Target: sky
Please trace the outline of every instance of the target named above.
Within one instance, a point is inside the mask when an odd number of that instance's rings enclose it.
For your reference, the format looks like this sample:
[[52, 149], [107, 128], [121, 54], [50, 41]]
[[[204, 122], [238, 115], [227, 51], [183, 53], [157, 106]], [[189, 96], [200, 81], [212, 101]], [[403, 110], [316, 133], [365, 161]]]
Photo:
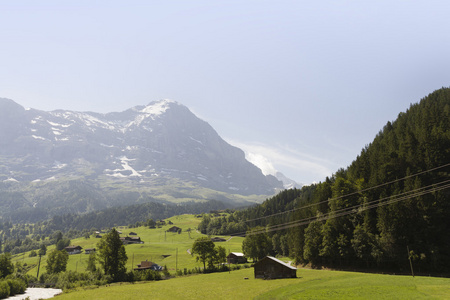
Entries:
[[248, 159], [258, 165], [267, 174], [279, 171], [291, 179], [304, 184], [323, 181], [341, 168], [346, 168], [374, 138], [387, 122], [395, 120], [399, 113], [437, 89], [450, 86], [450, 3], [446, 1], [310, 1], [262, 0], [118, 1], [50, 0], [42, 1], [0, 0], [0, 97], [11, 99], [23, 106], [48, 111], [59, 109], [107, 113], [120, 111], [162, 99], [171, 99], [186, 106], [199, 117], [209, 123], [226, 141], [244, 150]]

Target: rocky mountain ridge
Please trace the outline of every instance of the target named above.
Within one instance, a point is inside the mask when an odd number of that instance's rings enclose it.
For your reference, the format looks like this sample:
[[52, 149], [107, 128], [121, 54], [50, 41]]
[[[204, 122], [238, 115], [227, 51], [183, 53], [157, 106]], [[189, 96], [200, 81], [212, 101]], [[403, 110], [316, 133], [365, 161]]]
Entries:
[[[9, 99], [0, 99], [0, 192], [22, 192], [26, 190], [27, 194], [20, 197], [29, 201], [28, 206], [38, 207], [45, 203], [45, 195], [39, 198], [35, 188], [50, 184], [66, 186], [65, 194], [72, 186], [77, 186], [79, 190], [76, 195], [83, 193], [80, 184], [59, 184], [68, 181], [80, 181], [85, 189], [96, 192], [89, 193], [92, 199], [103, 193], [102, 201], [89, 199], [97, 204], [87, 203], [75, 212], [83, 212], [108, 206], [108, 200], [104, 196], [112, 191], [131, 192], [136, 193], [136, 198], [155, 197], [159, 194], [169, 195], [172, 200], [209, 199], [223, 200], [230, 199], [227, 195], [241, 196], [258, 195], [272, 195], [278, 190], [283, 188], [282, 182], [270, 175], [264, 176], [260, 169], [246, 160], [242, 150], [226, 143], [207, 122], [200, 120], [186, 107], [174, 101], [164, 100], [153, 102], [145, 106], [136, 106], [125, 111], [103, 114], [91, 112], [79, 112], [64, 110], [57, 110], [49, 112], [33, 109], [26, 109]], [[61, 188], [49, 188], [55, 190]]]

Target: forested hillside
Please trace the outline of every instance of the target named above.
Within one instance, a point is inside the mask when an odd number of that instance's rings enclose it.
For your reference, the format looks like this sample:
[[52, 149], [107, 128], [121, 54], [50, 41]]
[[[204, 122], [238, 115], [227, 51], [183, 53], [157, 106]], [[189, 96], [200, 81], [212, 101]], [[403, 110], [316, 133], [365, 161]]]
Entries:
[[409, 257], [418, 272], [448, 272], [450, 265], [450, 240], [448, 236], [450, 223], [450, 88], [443, 88], [432, 93], [400, 115], [395, 121], [387, 123], [371, 143], [364, 148], [361, 153], [349, 167], [340, 170], [320, 183], [297, 190], [284, 191], [260, 205], [232, 214], [229, 218], [215, 219], [205, 218], [200, 227], [204, 233], [228, 233], [241, 234], [254, 227], [252, 234], [263, 235], [267, 242], [263, 253], [290, 255], [300, 263], [339, 268], [360, 268], [386, 270], [394, 272], [405, 272], [409, 270]]

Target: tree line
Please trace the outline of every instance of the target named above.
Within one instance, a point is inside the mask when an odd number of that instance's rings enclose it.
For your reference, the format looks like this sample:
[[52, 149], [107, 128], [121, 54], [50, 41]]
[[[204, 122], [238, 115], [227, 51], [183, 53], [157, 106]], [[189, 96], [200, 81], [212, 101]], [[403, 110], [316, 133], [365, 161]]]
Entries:
[[0, 252], [9, 252], [13, 254], [21, 253], [32, 250], [38, 250], [42, 244], [48, 246], [58, 242], [55, 236], [64, 232], [64, 238], [71, 239], [90, 235], [96, 231], [105, 228], [111, 228], [120, 225], [128, 224], [130, 228], [142, 224], [142, 220], [151, 219], [155, 220], [168, 218], [175, 215], [179, 215], [187, 213], [192, 214], [197, 214], [212, 210], [219, 210], [224, 208], [224, 203], [217, 201], [212, 200], [198, 203], [190, 202], [176, 205], [171, 203], [163, 203], [153, 202], [122, 207], [116, 207], [81, 215], [67, 214], [59, 216], [55, 216], [48, 220], [38, 222], [33, 224], [27, 223], [14, 224], [10, 221], [0, 221]]
[[236, 212], [227, 217], [218, 218], [204, 217], [200, 228], [204, 234], [246, 234], [249, 239], [253, 235], [263, 235], [267, 241], [259, 255], [286, 255], [294, 258], [298, 263], [337, 268], [361, 268], [373, 270], [385, 270], [398, 273], [410, 271], [409, 258], [418, 272], [448, 273], [450, 265], [450, 240], [446, 237], [450, 223], [450, 190], [448, 185], [450, 178], [450, 88], [442, 88], [422, 99], [419, 103], [413, 104], [393, 122], [388, 122], [371, 143], [363, 148], [359, 156], [345, 169], [341, 169], [320, 183], [298, 189], [284, 191], [260, 205]]

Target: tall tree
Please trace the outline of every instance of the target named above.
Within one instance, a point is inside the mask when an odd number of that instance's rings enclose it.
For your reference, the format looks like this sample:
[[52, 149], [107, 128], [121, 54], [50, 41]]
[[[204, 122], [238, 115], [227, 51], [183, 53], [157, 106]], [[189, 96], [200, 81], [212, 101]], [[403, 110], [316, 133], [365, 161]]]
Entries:
[[5, 253], [0, 255], [0, 278], [6, 277], [14, 272], [14, 266], [11, 261], [11, 254], [9, 253]]
[[91, 272], [95, 272], [97, 268], [96, 267], [96, 256], [94, 252], [91, 252], [89, 255], [88, 263], [87, 268], [87, 270]]
[[121, 240], [118, 232], [113, 228], [109, 233], [105, 234], [97, 245], [99, 250], [98, 257], [99, 262], [103, 268], [106, 275], [110, 275], [113, 281], [118, 281], [122, 280], [126, 272], [126, 268], [125, 265], [128, 258], [126, 254], [125, 248]]
[[247, 232], [247, 234], [242, 244], [242, 251], [246, 256], [251, 258], [255, 261], [263, 258], [268, 255], [272, 252], [272, 242], [270, 237], [268, 236], [263, 227], [258, 226]]
[[47, 258], [47, 265], [46, 267], [47, 273], [54, 274], [66, 271], [67, 264], [69, 257], [67, 251], [63, 250], [59, 250], [53, 249], [55, 250], [50, 251]]
[[192, 254], [196, 254], [197, 258], [196, 256], [197, 261], [201, 261], [202, 262], [204, 266], [204, 270], [206, 270], [206, 263], [211, 256], [214, 256], [215, 246], [213, 242], [207, 237], [199, 237], [194, 243], [192, 249]]

